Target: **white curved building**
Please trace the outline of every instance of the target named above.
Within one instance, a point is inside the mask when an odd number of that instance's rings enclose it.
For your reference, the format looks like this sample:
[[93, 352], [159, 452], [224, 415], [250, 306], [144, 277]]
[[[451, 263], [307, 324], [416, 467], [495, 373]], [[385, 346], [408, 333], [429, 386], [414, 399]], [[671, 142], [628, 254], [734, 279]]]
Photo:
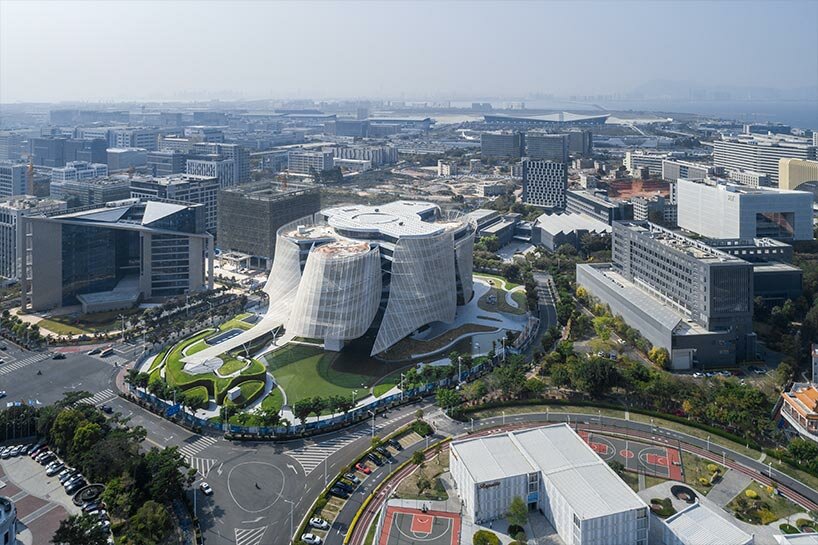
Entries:
[[282, 320], [290, 335], [323, 339], [327, 349], [340, 349], [345, 341], [361, 337], [371, 330], [375, 337], [372, 354], [383, 352], [420, 327], [435, 321], [448, 322], [454, 320], [457, 305], [469, 301], [473, 295], [472, 276], [472, 251], [476, 226], [467, 216], [457, 213], [443, 214], [437, 204], [400, 201], [378, 206], [348, 205], [323, 210], [314, 217], [303, 218], [280, 228], [277, 235], [275, 260], [265, 290], [270, 296], [270, 303]]
[[17, 538], [17, 512], [14, 503], [11, 499], [4, 496], [0, 496], [0, 542], [4, 545], [15, 545], [18, 543]]

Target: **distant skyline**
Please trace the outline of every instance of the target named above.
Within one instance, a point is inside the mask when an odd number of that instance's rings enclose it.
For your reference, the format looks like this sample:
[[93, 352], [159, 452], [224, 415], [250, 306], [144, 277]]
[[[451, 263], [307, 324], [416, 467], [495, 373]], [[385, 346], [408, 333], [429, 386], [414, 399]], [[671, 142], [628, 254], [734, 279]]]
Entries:
[[115, 2], [0, 0], [0, 103], [23, 102], [309, 98], [476, 99], [482, 97], [525, 97], [537, 94], [570, 95], [625, 94], [660, 81], [667, 87], [714, 88], [799, 90], [808, 97], [818, 85], [818, 1], [753, 2], [729, 1], [643, 2], [321, 2], [119, 1]]

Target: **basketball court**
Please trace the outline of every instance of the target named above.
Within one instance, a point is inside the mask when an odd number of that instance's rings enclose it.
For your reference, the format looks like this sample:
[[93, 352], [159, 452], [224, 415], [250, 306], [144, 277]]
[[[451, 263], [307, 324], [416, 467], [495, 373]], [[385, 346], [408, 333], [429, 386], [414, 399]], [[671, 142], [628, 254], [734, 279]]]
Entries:
[[683, 481], [683, 476], [680, 453], [678, 449], [664, 446], [660, 446], [629, 440], [606, 436], [581, 430], [579, 434], [600, 457], [607, 462], [618, 461], [628, 470], [676, 481]]
[[417, 509], [388, 506], [386, 512], [378, 545], [458, 545], [461, 527], [460, 514], [438, 511], [424, 511]]

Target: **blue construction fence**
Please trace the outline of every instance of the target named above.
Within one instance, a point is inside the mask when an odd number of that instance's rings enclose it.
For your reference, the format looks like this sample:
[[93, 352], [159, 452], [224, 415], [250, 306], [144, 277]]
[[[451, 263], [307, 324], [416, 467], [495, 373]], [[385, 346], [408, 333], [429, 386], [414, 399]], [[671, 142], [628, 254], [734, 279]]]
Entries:
[[[341, 415], [304, 424], [293, 423], [289, 426], [266, 427], [226, 425], [202, 419], [179, 409], [174, 403], [159, 398], [147, 392], [131, 388], [131, 392], [141, 400], [152, 406], [155, 411], [167, 417], [173, 416], [175, 421], [192, 428], [199, 428], [203, 431], [226, 433], [248, 439], [262, 437], [283, 440], [324, 433], [362, 422], [381, 412], [432, 394], [438, 389], [456, 386], [459, 382], [456, 376], [429, 383], [388, 396], [379, 398], [363, 406], [359, 406]], [[503, 360], [499, 353], [492, 358], [461, 372], [460, 382], [466, 382], [477, 379], [487, 373]]]

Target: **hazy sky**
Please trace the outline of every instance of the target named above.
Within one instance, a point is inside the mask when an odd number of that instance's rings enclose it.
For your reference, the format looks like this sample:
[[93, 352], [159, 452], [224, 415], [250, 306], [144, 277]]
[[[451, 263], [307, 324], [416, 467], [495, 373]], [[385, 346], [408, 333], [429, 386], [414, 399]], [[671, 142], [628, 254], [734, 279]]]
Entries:
[[36, 101], [225, 98], [295, 98], [371, 97], [400, 98], [523, 96], [530, 93], [583, 94], [626, 92], [649, 80], [675, 80], [710, 86], [729, 85], [791, 88], [818, 85], [818, 1], [629, 2], [625, 1], [571, 2], [352, 2], [126, 1], [39, 1], [0, 0], [0, 102]]

